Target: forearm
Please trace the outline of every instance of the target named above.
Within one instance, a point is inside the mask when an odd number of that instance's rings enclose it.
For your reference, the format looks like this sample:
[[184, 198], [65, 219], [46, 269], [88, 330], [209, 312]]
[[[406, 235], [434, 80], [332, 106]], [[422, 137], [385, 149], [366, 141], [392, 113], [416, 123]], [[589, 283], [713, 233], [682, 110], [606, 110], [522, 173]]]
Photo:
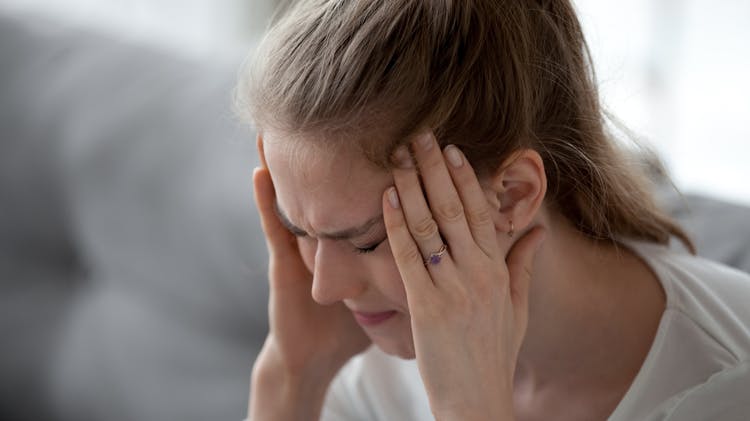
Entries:
[[281, 365], [258, 360], [253, 370], [248, 414], [251, 421], [299, 421], [319, 420], [328, 387], [334, 374], [318, 373], [293, 373], [286, 370]]

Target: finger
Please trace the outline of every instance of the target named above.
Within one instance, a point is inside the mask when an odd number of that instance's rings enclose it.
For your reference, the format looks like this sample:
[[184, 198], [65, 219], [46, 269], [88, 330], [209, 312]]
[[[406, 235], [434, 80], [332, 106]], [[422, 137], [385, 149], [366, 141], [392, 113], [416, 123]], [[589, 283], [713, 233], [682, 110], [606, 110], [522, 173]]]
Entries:
[[298, 251], [294, 235], [287, 230], [280, 221], [275, 210], [275, 192], [268, 168], [256, 168], [253, 173], [254, 193], [256, 204], [259, 211], [262, 227], [265, 234], [268, 249], [271, 254], [282, 259], [294, 256]]
[[[464, 205], [455, 187], [446, 165], [445, 158], [432, 132], [428, 131], [419, 135], [413, 143], [413, 148], [432, 217], [436, 220], [440, 232], [450, 246], [452, 253], [457, 260], [463, 259], [469, 254], [475, 253], [476, 247], [467, 222], [464, 211]], [[407, 213], [407, 222], [409, 219], [409, 213]]]
[[424, 295], [424, 292], [433, 286], [432, 279], [424, 265], [420, 251], [409, 230], [404, 216], [399, 195], [394, 187], [390, 187], [384, 192], [382, 205], [384, 218], [389, 244], [407, 293], [407, 298], [411, 308], [412, 300], [417, 300]]
[[455, 145], [449, 145], [443, 150], [454, 185], [457, 190], [464, 207], [465, 218], [472, 236], [477, 245], [490, 257], [499, 257], [499, 250], [495, 228], [492, 218], [491, 209], [483, 190], [471, 165], [460, 150]]
[[393, 169], [394, 182], [400, 201], [400, 211], [405, 221], [406, 226], [424, 259], [441, 249], [444, 243], [436, 221], [426, 201], [413, 160], [405, 146], [401, 146], [395, 151], [394, 158], [398, 167]]
[[506, 260], [510, 281], [510, 294], [515, 314], [525, 325], [528, 309], [528, 301], [529, 289], [532, 277], [534, 257], [540, 248], [545, 236], [545, 230], [541, 227], [536, 227], [517, 240], [510, 251]]

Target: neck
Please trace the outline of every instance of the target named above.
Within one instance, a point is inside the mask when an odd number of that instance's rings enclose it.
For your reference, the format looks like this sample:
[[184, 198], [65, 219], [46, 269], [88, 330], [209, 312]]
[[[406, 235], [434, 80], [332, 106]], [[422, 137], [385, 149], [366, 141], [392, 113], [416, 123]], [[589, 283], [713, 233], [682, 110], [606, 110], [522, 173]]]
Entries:
[[537, 258], [530, 293], [529, 325], [519, 356], [515, 378], [516, 388], [528, 396], [542, 395], [544, 391], [565, 391], [569, 393], [627, 389], [640, 368], [651, 346], [665, 306], [665, 294], [657, 278], [646, 264], [632, 252], [623, 246], [618, 247], [586, 238], [560, 217], [549, 217], [546, 240]]

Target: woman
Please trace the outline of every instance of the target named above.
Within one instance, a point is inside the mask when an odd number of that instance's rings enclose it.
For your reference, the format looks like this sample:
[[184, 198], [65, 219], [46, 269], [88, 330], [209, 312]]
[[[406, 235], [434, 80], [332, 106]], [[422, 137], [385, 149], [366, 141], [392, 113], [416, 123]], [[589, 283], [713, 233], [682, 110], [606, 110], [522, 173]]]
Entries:
[[[627, 163], [606, 130], [582, 31], [569, 0], [486, 0], [309, 0], [299, 2], [272, 28], [246, 81], [240, 87], [259, 132], [258, 145], [263, 162], [254, 175], [255, 193], [270, 252], [270, 333], [254, 365], [249, 409], [251, 420], [489, 420], [627, 420], [675, 417], [697, 402], [727, 419], [744, 414], [741, 384], [750, 372], [750, 280], [747, 275], [665, 247], [674, 236], [693, 249], [683, 230], [656, 208], [640, 173]], [[710, 406], [718, 394], [732, 405]]]

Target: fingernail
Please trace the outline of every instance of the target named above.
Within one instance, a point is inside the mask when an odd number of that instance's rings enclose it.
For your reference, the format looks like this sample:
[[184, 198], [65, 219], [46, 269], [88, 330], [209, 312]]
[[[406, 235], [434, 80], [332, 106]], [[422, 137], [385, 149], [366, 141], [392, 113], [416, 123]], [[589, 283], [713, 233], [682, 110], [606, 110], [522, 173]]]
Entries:
[[463, 165], [463, 160], [460, 152], [456, 146], [452, 145], [448, 145], [445, 149], [445, 153], [448, 161], [453, 167], [458, 168]]
[[411, 156], [409, 152], [406, 147], [402, 145], [398, 147], [394, 153], [393, 157], [395, 162], [399, 167], [404, 168], [412, 168], [413, 164]]
[[397, 192], [395, 188], [394, 187], [390, 187], [387, 194], [388, 194], [388, 199], [390, 204], [392, 208], [396, 209], [400, 209], [400, 204]]
[[433, 141], [432, 136], [430, 132], [426, 132], [418, 136], [415, 142], [419, 148], [425, 151], [427, 151], [431, 149], [433, 145]]

